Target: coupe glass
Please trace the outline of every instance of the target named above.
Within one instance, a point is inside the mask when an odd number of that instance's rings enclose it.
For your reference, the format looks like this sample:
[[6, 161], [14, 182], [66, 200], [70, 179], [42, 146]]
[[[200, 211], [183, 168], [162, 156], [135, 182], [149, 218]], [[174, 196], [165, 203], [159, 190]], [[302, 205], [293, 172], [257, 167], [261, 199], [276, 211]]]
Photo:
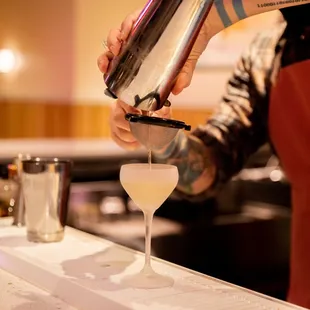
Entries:
[[152, 164], [143, 163], [139, 164], [126, 164], [121, 167], [120, 176], [120, 182], [127, 193], [144, 214], [145, 232], [145, 260], [143, 269], [137, 274], [126, 277], [124, 281], [126, 284], [136, 288], [148, 288], [146, 289], [167, 287], [173, 285], [174, 281], [172, 278], [157, 273], [152, 269], [151, 262], [151, 231], [153, 216], [156, 211], [170, 195], [177, 185], [179, 177], [178, 170], [176, 166], [164, 164]]

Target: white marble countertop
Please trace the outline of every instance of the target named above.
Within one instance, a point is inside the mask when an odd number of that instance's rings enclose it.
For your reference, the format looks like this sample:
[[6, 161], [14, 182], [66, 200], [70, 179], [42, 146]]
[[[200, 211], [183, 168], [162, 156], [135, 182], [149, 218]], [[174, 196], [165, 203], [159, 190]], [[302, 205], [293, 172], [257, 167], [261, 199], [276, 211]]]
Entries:
[[[60, 243], [42, 244], [31, 243], [26, 240], [24, 228], [18, 228], [10, 226], [10, 220], [0, 220], [0, 268], [64, 301], [78, 310], [198, 310], [214, 309], [218, 310], [229, 309], [248, 310], [252, 309], [287, 310], [302, 308], [261, 295], [169, 263], [158, 259], [153, 258], [153, 266], [156, 271], [172, 276], [175, 281], [173, 287], [153, 290], [140, 290], [127, 287], [122, 284], [122, 278], [127, 275], [138, 272], [143, 266], [144, 255], [113, 243], [67, 227], [64, 240]], [[32, 295], [33, 302], [40, 302], [40, 297]], [[20, 292], [24, 292], [28, 289], [20, 287]], [[25, 309], [16, 307], [9, 310]], [[39, 310], [45, 310], [42, 306]], [[41, 297], [46, 301], [46, 297]], [[25, 302], [27, 306], [27, 297]]]
[[[35, 156], [72, 157], [100, 157], [129, 154], [129, 152], [121, 148], [110, 139], [0, 139], [0, 158], [14, 158], [18, 153], [28, 154]], [[140, 149], [130, 153], [132, 156], [136, 154], [139, 155], [147, 153], [144, 149]]]
[[52, 296], [45, 291], [40, 289], [17, 277], [1, 269], [0, 270], [0, 309], [3, 310], [77, 310], [70, 306], [59, 299]]

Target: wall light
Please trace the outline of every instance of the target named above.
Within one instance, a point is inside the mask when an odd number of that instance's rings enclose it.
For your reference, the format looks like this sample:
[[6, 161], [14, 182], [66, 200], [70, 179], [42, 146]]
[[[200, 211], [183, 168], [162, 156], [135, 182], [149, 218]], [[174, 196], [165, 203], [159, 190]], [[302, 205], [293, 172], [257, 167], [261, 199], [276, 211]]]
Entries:
[[12, 71], [16, 68], [17, 64], [17, 58], [13, 51], [9, 49], [1, 49], [0, 52], [0, 73], [8, 73]]

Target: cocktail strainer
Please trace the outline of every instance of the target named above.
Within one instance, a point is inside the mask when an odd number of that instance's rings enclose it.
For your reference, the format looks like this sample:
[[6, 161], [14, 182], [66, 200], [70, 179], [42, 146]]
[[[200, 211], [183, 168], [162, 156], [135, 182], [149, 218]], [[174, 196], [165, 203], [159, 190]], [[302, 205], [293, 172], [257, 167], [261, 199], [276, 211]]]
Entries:
[[145, 147], [149, 150], [157, 150], [162, 148], [168, 145], [175, 138], [181, 128], [187, 131], [191, 130], [191, 126], [186, 124], [181, 121], [163, 118], [158, 117], [127, 113], [125, 117], [129, 122], [131, 131], [134, 137]]

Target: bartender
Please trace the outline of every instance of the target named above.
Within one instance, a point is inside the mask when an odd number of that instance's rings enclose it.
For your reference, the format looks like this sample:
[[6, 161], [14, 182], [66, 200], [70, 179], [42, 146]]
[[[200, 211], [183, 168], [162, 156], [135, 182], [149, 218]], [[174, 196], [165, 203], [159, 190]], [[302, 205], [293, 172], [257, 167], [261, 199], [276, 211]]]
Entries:
[[[292, 192], [292, 222], [290, 276], [290, 286], [287, 301], [310, 309], [310, 154], [310, 8], [310, 3], [305, 5], [281, 9], [284, 19], [268, 32], [258, 34], [242, 56], [229, 80], [224, 94], [217, 111], [206, 123], [199, 126], [188, 136], [182, 133], [163, 150], [155, 154], [156, 161], [177, 165], [179, 170], [180, 177], [177, 191], [187, 199], [197, 199], [209, 195], [241, 170], [249, 157], [267, 142], [271, 143], [291, 184]], [[136, 149], [139, 145], [131, 133], [128, 122], [124, 118], [125, 113], [138, 111], [118, 100], [112, 107], [110, 124], [113, 140], [125, 149]], [[126, 39], [137, 16], [136, 12], [124, 21], [121, 29], [112, 30], [108, 38], [108, 50], [98, 58], [98, 65], [102, 73], [106, 72], [110, 59], [119, 53], [122, 40]], [[178, 94], [189, 84], [198, 58], [206, 46], [208, 39], [206, 33], [213, 24], [208, 15], [207, 26], [200, 35], [189, 59], [177, 80], [173, 93]], [[160, 117], [170, 117], [170, 108], [166, 108], [156, 112]]]

